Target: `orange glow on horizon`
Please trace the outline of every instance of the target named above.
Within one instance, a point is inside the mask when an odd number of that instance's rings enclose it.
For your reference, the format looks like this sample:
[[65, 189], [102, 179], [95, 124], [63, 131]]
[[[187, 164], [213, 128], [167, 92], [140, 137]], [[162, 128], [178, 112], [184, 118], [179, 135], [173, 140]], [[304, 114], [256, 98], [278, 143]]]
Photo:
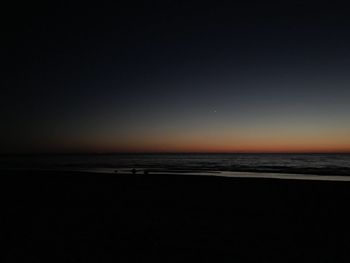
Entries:
[[338, 153], [350, 153], [350, 142], [346, 143], [340, 141], [336, 142], [332, 141], [302, 141], [302, 140], [293, 142], [273, 141], [261, 141], [257, 140], [247, 141], [242, 141], [234, 143], [229, 143], [210, 141], [173, 141], [163, 141], [131, 142], [117, 145], [107, 144], [93, 145], [92, 150], [99, 152], [119, 152], [162, 153], [275, 153]]
[[160, 134], [154, 133], [141, 136], [133, 135], [135, 136], [123, 137], [103, 136], [91, 138], [90, 136], [73, 138], [69, 140], [56, 140], [54, 144], [52, 142], [42, 146], [40, 151], [73, 152], [115, 153], [119, 152], [132, 153], [230, 153], [332, 153], [350, 153], [350, 137], [347, 133], [329, 134], [292, 134], [244, 133], [232, 133], [228, 132], [220, 134], [221, 135], [204, 133], [180, 134]]

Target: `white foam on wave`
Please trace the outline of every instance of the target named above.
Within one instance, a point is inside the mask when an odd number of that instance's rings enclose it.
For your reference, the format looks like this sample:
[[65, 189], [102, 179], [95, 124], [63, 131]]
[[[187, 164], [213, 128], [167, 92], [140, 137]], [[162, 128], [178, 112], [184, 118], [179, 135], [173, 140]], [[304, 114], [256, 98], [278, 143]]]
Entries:
[[346, 176], [326, 175], [322, 175], [300, 174], [293, 174], [271, 173], [262, 173], [240, 172], [228, 172], [224, 171], [217, 175], [218, 176], [230, 177], [241, 178], [268, 178], [273, 179], [304, 180], [329, 181], [350, 181], [350, 176]]

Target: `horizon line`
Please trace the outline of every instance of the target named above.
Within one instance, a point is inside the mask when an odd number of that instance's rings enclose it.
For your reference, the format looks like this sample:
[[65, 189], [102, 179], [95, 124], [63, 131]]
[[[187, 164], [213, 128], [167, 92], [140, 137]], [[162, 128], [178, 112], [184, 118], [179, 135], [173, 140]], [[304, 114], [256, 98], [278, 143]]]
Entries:
[[140, 152], [134, 151], [136, 152], [22, 152], [14, 153], [16, 152], [10, 153], [0, 153], [0, 156], [29, 155], [120, 155], [124, 154], [128, 155], [137, 154], [165, 154], [350, 154], [350, 151], [312, 151], [308, 152], [308, 151], [303, 152], [293, 151], [289, 152], [285, 151], [281, 152], [277, 151], [267, 152], [262, 151], [260, 152], [244, 152], [240, 151], [234, 152], [194, 152], [183, 152], [179, 151], [167, 152], [152, 152], [148, 151], [144, 152]]

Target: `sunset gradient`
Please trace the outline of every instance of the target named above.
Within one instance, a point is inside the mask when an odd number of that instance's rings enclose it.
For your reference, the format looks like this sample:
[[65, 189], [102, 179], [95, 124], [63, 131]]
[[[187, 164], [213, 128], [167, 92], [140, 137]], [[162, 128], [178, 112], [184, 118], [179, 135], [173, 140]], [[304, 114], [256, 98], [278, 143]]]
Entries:
[[48, 10], [43, 24], [40, 15], [31, 14], [24, 24], [29, 28], [20, 28], [15, 33], [16, 46], [8, 42], [9, 50], [3, 60], [9, 72], [2, 78], [5, 82], [0, 114], [2, 120], [0, 141], [2, 153], [41, 152], [259, 152], [350, 152], [350, 42], [346, 12], [337, 14], [337, 20], [329, 19], [328, 5], [311, 8], [307, 16], [300, 12], [299, 4], [282, 5], [283, 13], [273, 12], [273, 6], [243, 4], [233, 8], [231, 4], [216, 7], [183, 5], [165, 1], [164, 6], [155, 9], [151, 5], [139, 6], [139, 13], [120, 7], [99, 13], [93, 5], [84, 15], [77, 16], [78, 12], [59, 9]]

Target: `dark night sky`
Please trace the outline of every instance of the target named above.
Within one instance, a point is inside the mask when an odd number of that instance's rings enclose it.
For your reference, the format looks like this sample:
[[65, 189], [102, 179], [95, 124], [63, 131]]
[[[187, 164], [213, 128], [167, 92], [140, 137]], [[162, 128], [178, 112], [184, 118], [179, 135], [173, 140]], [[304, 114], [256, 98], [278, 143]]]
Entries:
[[264, 2], [239, 4], [235, 1], [210, 3], [185, 1], [149, 1], [110, 5], [97, 2], [92, 5], [83, 2], [59, 1], [45, 6], [32, 3], [8, 8], [3, 28], [1, 112], [1, 152], [107, 152], [130, 151], [332, 151], [350, 151], [350, 22], [347, 8], [326, 2], [307, 4], [303, 1], [283, 1], [279, 4]]

